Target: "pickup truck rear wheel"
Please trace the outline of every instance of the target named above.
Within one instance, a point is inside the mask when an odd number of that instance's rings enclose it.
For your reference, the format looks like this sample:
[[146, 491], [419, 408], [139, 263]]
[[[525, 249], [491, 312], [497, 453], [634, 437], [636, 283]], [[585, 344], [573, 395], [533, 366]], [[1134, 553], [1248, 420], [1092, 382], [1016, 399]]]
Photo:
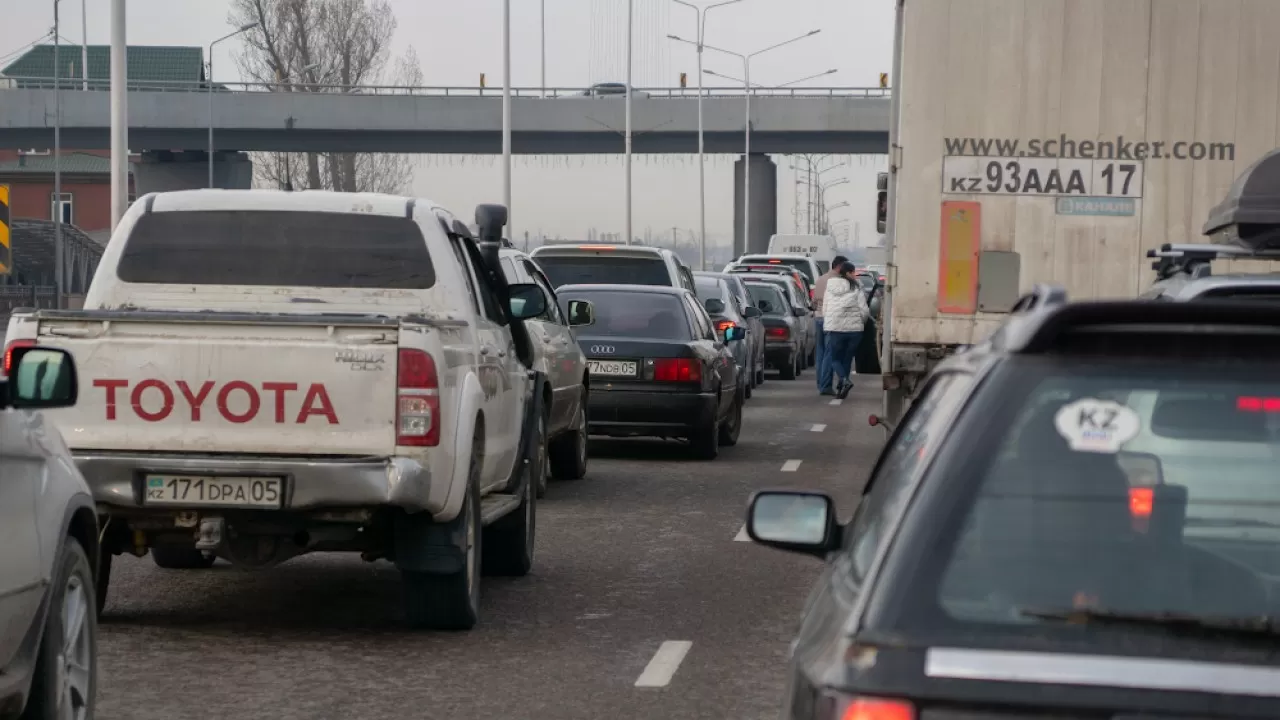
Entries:
[[583, 478], [587, 470], [588, 438], [586, 416], [586, 395], [584, 391], [581, 405], [577, 413], [577, 418], [572, 430], [562, 435], [550, 443], [548, 451], [550, 469], [552, 477], [557, 480], [574, 480]]
[[208, 569], [215, 563], [215, 556], [207, 556], [201, 551], [194, 548], [166, 545], [159, 545], [151, 548], [151, 553], [154, 563], [159, 567], [166, 569]]
[[484, 529], [482, 568], [484, 574], [496, 576], [521, 577], [528, 574], [533, 564], [536, 521], [536, 486], [538, 477], [545, 478], [547, 471], [545, 458], [546, 434], [545, 419], [540, 417], [533, 442], [532, 456], [524, 471], [521, 502], [517, 508]]
[[444, 574], [405, 570], [401, 571], [406, 614], [409, 625], [416, 629], [463, 631], [472, 629], [478, 621], [480, 588], [480, 556], [482, 542], [479, 479], [483, 455], [482, 443], [477, 437], [473, 444], [467, 492], [462, 508], [454, 521], [455, 535], [463, 554], [462, 567], [458, 571]]

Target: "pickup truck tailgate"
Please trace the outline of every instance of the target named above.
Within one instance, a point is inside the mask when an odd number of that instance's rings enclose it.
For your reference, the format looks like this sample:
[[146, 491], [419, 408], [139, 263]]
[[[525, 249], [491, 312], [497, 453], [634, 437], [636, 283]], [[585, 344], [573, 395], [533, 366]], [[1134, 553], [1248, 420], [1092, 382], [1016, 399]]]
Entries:
[[338, 319], [306, 316], [268, 322], [234, 322], [214, 314], [166, 313], [162, 315], [198, 315], [195, 319], [144, 319], [150, 312], [126, 319], [93, 319], [88, 310], [86, 319], [40, 319], [37, 343], [64, 348], [74, 354], [79, 378], [79, 400], [75, 407], [48, 412], [73, 450], [111, 450], [288, 455], [387, 455], [395, 448], [398, 323], [377, 318]]

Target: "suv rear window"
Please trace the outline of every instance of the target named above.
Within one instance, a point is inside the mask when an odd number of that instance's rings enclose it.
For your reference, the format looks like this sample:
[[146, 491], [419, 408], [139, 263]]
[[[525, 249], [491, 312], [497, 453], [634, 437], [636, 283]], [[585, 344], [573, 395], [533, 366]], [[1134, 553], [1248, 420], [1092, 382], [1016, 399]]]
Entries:
[[793, 268], [801, 273], [806, 279], [810, 286], [814, 284], [815, 278], [811, 277], [812, 273], [812, 267], [809, 260], [805, 259], [781, 258], [776, 258], [770, 259], [769, 256], [744, 256], [740, 263], [744, 265], [782, 265]]
[[958, 537], [941, 537], [935, 547], [953, 548], [936, 595], [940, 611], [952, 622], [1006, 625], [1057, 623], [1038, 615], [1087, 609], [1109, 613], [1182, 616], [1213, 621], [1244, 622], [1278, 613], [1272, 590], [1280, 570], [1280, 379], [1273, 363], [1236, 361], [1227, 373], [1223, 364], [1109, 362], [1071, 368], [1044, 360], [1021, 362], [981, 420], [984, 431], [999, 439], [995, 447], [975, 448], [962, 504]]
[[[788, 308], [786, 300], [780, 290], [773, 286], [754, 283], [747, 283], [746, 285], [753, 305], [760, 309], [765, 315], [774, 316], [784, 316], [788, 314]], [[770, 307], [767, 311], [760, 305], [761, 301], [767, 302]]]
[[540, 255], [534, 259], [543, 269], [555, 288], [571, 284], [623, 284], [665, 286], [673, 286], [665, 261], [659, 258], [643, 258], [600, 255]]
[[117, 268], [119, 279], [130, 283], [409, 289], [428, 289], [435, 285], [434, 267], [424, 237], [416, 222], [408, 218], [368, 214], [253, 210], [197, 210], [148, 213], [139, 218], [127, 240]]
[[595, 320], [591, 326], [577, 328], [578, 336], [610, 336], [682, 341], [690, 341], [690, 328], [684, 305], [679, 296], [649, 292], [603, 291], [585, 291], [557, 296], [563, 313], [568, 314], [568, 304], [570, 300], [586, 300], [592, 302]]

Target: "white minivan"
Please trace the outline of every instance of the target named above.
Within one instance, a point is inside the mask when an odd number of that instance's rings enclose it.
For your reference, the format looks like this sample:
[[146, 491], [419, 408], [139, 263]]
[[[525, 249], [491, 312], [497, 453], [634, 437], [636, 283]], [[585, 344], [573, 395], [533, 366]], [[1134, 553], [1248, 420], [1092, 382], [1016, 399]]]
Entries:
[[767, 251], [769, 255], [803, 255], [812, 258], [816, 265], [820, 274], [824, 274], [829, 271], [832, 261], [839, 252], [835, 237], [828, 235], [784, 235], [776, 234], [771, 237]]

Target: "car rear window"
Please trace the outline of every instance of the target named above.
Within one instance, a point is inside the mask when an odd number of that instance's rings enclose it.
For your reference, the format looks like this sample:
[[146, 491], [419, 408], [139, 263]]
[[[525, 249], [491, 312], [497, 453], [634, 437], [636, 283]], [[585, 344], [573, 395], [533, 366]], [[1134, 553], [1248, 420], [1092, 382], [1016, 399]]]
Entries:
[[428, 289], [435, 285], [434, 267], [422, 232], [416, 222], [407, 218], [368, 214], [250, 210], [195, 210], [149, 213], [139, 218], [126, 242], [116, 271], [121, 280], [131, 283], [409, 289]]
[[974, 450], [976, 492], [966, 491], [957, 537], [940, 537], [934, 547], [953, 548], [937, 587], [938, 607], [950, 622], [1006, 625], [1056, 623], [1043, 614], [1089, 610], [1105, 613], [1182, 616], [1216, 622], [1243, 622], [1277, 613], [1272, 589], [1280, 575], [1280, 375], [1271, 363], [1236, 362], [1227, 373], [1222, 365], [1184, 366], [1177, 362], [1092, 365], [1069, 372], [1061, 365], [1029, 361], [1010, 382], [1001, 382], [1000, 409], [982, 416], [983, 431], [1000, 439], [994, 449]]
[[720, 279], [699, 276], [695, 278], [695, 283], [699, 300], [704, 303], [709, 299], [716, 299], [729, 304], [730, 298], [727, 286]]
[[809, 260], [805, 259], [781, 258], [770, 258], [767, 256], [744, 256], [740, 264], [759, 264], [782, 265], [793, 268], [801, 273], [806, 279], [811, 286], [816, 280], [812, 276], [812, 267]]
[[682, 341], [691, 341], [689, 324], [684, 305], [679, 296], [650, 292], [603, 291], [589, 291], [557, 295], [562, 309], [567, 316], [569, 300], [587, 300], [593, 304], [595, 321], [592, 325], [578, 328], [579, 335], [624, 337]]
[[672, 281], [666, 265], [660, 258], [619, 257], [606, 255], [541, 255], [535, 258], [555, 288], [572, 284], [623, 284], [665, 286], [672, 286]]
[[[747, 283], [746, 285], [753, 305], [761, 309], [764, 315], [771, 316], [785, 316], [787, 312], [787, 303], [780, 290], [773, 286], [755, 283]], [[765, 310], [760, 305], [761, 301], [767, 301], [771, 309]]]

